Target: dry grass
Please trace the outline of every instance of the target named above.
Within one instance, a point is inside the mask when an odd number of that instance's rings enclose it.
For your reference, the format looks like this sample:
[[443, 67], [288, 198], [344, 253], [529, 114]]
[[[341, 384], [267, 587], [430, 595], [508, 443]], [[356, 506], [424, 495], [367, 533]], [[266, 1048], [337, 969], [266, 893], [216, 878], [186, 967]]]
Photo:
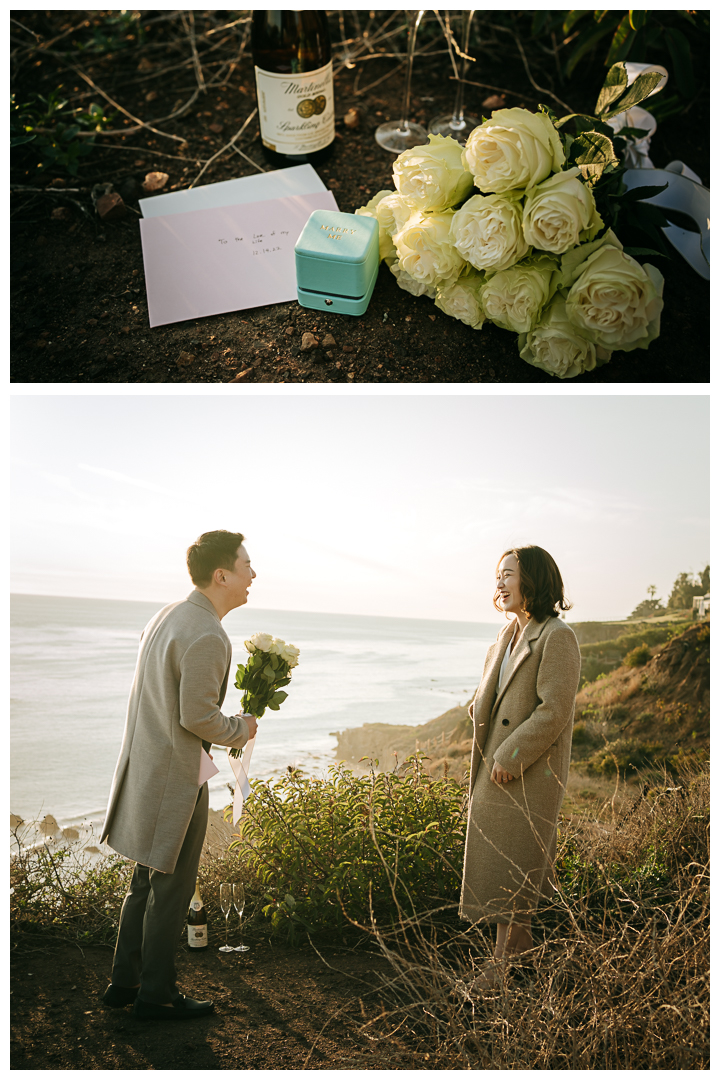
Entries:
[[500, 989], [485, 993], [473, 987], [475, 972], [492, 953], [489, 930], [456, 931], [443, 925], [441, 913], [419, 918], [403, 915], [397, 932], [391, 937], [376, 930], [376, 941], [395, 972], [382, 989], [387, 1007], [381, 1020], [367, 1023], [366, 1031], [384, 1044], [385, 1059], [412, 1062], [415, 1068], [554, 1069], [693, 1069], [709, 1067], [709, 904], [708, 845], [709, 783], [706, 769], [672, 782], [659, 776], [656, 789], [635, 796], [606, 831], [581, 822], [563, 824], [557, 862], [558, 892], [542, 916], [543, 929], [536, 929], [537, 944], [509, 974]]

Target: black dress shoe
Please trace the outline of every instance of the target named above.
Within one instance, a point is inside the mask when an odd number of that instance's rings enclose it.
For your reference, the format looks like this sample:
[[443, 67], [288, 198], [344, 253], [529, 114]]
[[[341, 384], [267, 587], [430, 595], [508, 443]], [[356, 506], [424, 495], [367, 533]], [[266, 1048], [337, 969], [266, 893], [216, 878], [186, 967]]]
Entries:
[[136, 1018], [146, 1020], [187, 1020], [208, 1015], [215, 1009], [212, 1001], [199, 1001], [180, 994], [170, 1007], [147, 1002], [138, 997], [135, 1001], [133, 1009], [133, 1014]]
[[113, 1008], [117, 1008], [127, 1006], [133, 1004], [137, 996], [139, 988], [128, 988], [117, 985], [111, 983], [107, 988], [102, 997], [103, 1004]]

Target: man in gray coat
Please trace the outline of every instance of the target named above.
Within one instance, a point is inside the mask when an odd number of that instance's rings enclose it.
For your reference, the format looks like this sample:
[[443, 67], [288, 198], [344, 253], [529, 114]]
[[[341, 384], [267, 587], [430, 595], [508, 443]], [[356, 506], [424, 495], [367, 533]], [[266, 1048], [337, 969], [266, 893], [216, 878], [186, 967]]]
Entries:
[[240, 748], [257, 732], [257, 722], [251, 715], [225, 716], [221, 710], [228, 683], [232, 653], [230, 641], [220, 621], [230, 611], [245, 603], [254, 576], [242, 534], [222, 530], [203, 534], [187, 551], [187, 566], [195, 588], [185, 600], [167, 606], [151, 619], [143, 631], [122, 743], [101, 838], [115, 850], [137, 863], [121, 914], [111, 982], [102, 999], [107, 1006], [118, 1007], [134, 1003], [134, 1014], [141, 1019], [189, 1019], [212, 1012], [213, 1002], [199, 1002], [178, 992], [174, 956], [194, 889], [207, 822], [208, 782], [199, 783], [202, 751], [210, 751], [212, 744]]

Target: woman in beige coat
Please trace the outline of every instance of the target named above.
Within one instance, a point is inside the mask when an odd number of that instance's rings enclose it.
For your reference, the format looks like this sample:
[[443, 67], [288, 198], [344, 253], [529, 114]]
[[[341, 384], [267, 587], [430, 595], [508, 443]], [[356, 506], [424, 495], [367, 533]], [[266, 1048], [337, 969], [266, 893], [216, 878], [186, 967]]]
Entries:
[[476, 983], [481, 988], [497, 984], [507, 957], [532, 947], [531, 920], [541, 897], [549, 894], [558, 818], [568, 777], [575, 699], [580, 673], [580, 654], [574, 632], [557, 616], [571, 605], [565, 600], [562, 579], [554, 560], [543, 548], [528, 546], [506, 551], [497, 567], [494, 606], [511, 619], [486, 655], [482, 681], [470, 709], [474, 727], [470, 782], [470, 797], [460, 915], [474, 923], [489, 921], [497, 923], [495, 959], [486, 964]]

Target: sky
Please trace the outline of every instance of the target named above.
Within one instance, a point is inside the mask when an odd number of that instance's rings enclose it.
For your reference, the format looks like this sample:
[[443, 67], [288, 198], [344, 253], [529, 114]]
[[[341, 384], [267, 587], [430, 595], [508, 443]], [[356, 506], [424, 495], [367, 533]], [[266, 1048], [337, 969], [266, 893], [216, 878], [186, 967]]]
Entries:
[[11, 585], [14, 592], [169, 602], [184, 597], [192, 587], [185, 566], [185, 549], [202, 532], [218, 528], [242, 532], [257, 576], [250, 593], [249, 607], [489, 622], [501, 620], [492, 605], [495, 564], [508, 547], [533, 542], [554, 556], [573, 604], [568, 621], [626, 618], [653, 584], [665, 600], [680, 571], [700, 571], [709, 559], [709, 408], [707, 396], [365, 395], [356, 388], [353, 395], [109, 395], [13, 396], [11, 403], [12, 538]]

